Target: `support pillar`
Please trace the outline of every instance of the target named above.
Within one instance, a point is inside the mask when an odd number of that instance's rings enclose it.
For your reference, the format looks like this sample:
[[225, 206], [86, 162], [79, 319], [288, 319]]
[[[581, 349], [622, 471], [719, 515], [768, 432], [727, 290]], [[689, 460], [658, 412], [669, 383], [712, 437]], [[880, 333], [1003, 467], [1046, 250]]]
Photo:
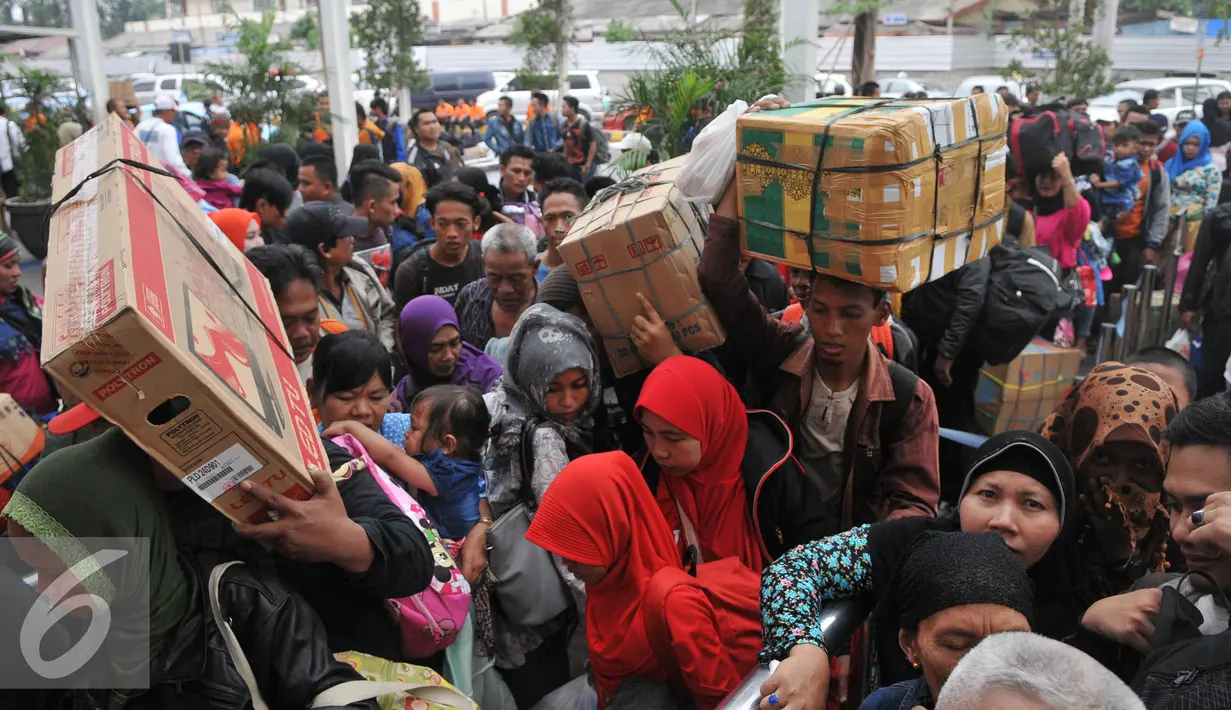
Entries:
[[348, 173], [350, 160], [358, 140], [358, 131], [349, 42], [348, 0], [319, 0], [319, 26], [325, 62], [327, 91], [329, 97], [334, 155], [340, 180]]
[[794, 78], [785, 89], [786, 98], [793, 102], [812, 100], [816, 93], [816, 84], [813, 78], [817, 70], [816, 45], [818, 37], [819, 17], [819, 0], [781, 0], [779, 10], [779, 21], [778, 34], [782, 44], [782, 54], [787, 75]]
[[92, 118], [96, 124], [106, 117], [106, 104], [110, 97], [110, 90], [105, 71], [105, 57], [103, 49], [97, 4], [96, 0], [70, 0], [69, 5], [71, 23], [77, 35], [71, 39], [77, 64], [74, 68], [79, 86], [87, 90], [91, 98]]

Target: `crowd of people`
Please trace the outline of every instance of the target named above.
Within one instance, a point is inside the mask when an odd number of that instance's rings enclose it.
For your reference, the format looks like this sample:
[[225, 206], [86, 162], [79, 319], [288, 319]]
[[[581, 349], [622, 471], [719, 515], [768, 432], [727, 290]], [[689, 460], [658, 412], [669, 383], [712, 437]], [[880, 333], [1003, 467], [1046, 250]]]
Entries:
[[[1157, 157], [1161, 128], [1146, 106], [1127, 106], [1103, 173], [1081, 185], [1063, 155], [1035, 176], [1010, 161], [1003, 249], [1043, 249], [1069, 272], [1101, 219], [1110, 237], [1115, 282], [1135, 283], [1141, 263], [1157, 263], [1180, 215], [1200, 227], [1180, 309], [1203, 326], [1218, 377], [1159, 346], [1094, 366], [1037, 431], [1006, 431], [953, 455], [940, 427], [974, 432], [974, 390], [989, 342], [1003, 336], [983, 323], [996, 262], [984, 258], [909, 294], [896, 314], [887, 292], [822, 274], [783, 269], [741, 254], [736, 185], [728, 186], [709, 218], [697, 278], [728, 337], [710, 352], [684, 352], [646, 297], [630, 338], [649, 369], [618, 378], [559, 246], [604, 183], [593, 176], [598, 144], [570, 96], [557, 125], [540, 93], [526, 127], [505, 98], [491, 121], [446, 105], [416, 111], [403, 127], [375, 100], [349, 170], [339, 170], [328, 147], [269, 145], [240, 177], [230, 167], [234, 154], [213, 134], [176, 133], [174, 101], [160, 99], [134, 132], [270, 284], [297, 369], [311, 399], [332, 471], [311, 470], [315, 493], [303, 502], [241, 484], [278, 514], [276, 520], [233, 526], [120, 431], [62, 400], [39, 367], [41, 301], [20, 284], [16, 241], [0, 238], [0, 387], [33, 413], [53, 416], [47, 455], [5, 484], [7, 535], [41, 591], [82, 556], [77, 539], [118, 536], [150, 539], [148, 589], [122, 567], [91, 573], [80, 583], [109, 601], [117, 624], [148, 607], [148, 648], [104, 657], [115, 684], [67, 695], [91, 708], [276, 707], [715, 708], [763, 663], [774, 670], [759, 690], [763, 710], [1033, 707], [1138, 709], [1152, 698], [1140, 678], [1157, 676], [1161, 643], [1204, 637], [1225, 645], [1231, 577], [1231, 399], [1221, 375], [1231, 337], [1221, 271], [1231, 219], [1218, 205], [1209, 144], [1231, 134], [1217, 104], [1177, 128], [1176, 150]], [[467, 124], [499, 152], [501, 180], [493, 187], [444, 136]], [[418, 682], [382, 698], [344, 694], [348, 682], [368, 679]], [[1175, 678], [1175, 688], [1220, 682], [1214, 657]], [[65, 693], [26, 691], [4, 707], [63, 707]], [[1082, 303], [1065, 313], [1082, 348], [1097, 310]], [[123, 684], [135, 668], [148, 671], [148, 690]], [[6, 594], [22, 599], [22, 580], [0, 575]], [[1161, 631], [1187, 613], [1189, 635]]]

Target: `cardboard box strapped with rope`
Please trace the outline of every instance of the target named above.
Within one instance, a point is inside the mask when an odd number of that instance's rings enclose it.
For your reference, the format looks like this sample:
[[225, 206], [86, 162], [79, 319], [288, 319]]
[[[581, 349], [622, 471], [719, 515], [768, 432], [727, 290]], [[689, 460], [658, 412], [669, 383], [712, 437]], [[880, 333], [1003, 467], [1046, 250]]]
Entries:
[[643, 294], [663, 318], [680, 348], [694, 354], [723, 344], [726, 334], [703, 296], [696, 274], [710, 211], [707, 205], [686, 201], [673, 182], [685, 160], [684, 156], [642, 170], [597, 194], [573, 225], [558, 251], [577, 281], [587, 312], [603, 340], [617, 378], [650, 366], [639, 355], [630, 335], [633, 320], [643, 312], [637, 294]]
[[216, 509], [238, 523], [268, 520], [266, 508], [238, 485], [245, 480], [296, 500], [308, 499], [313, 489], [306, 467], [329, 468], [268, 282], [210, 222], [174, 178], [153, 162], [141, 142], [114, 114], [57, 153], [48, 257], [42, 364], [64, 388], [124, 430], [140, 446]]
[[981, 257], [1000, 240], [1004, 229], [1007, 108], [996, 94], [983, 94], [964, 99], [907, 100], [839, 97], [797, 104], [789, 108], [745, 114], [738, 119], [737, 179], [743, 248], [748, 255], [849, 280], [901, 294]]
[[1076, 381], [1084, 354], [1082, 350], [1061, 348], [1037, 336], [1017, 357], [1007, 364], [995, 366], [986, 364], [981, 368], [975, 395], [976, 420], [985, 433], [994, 434], [1012, 430], [1037, 431], [1043, 422], [1056, 408]]

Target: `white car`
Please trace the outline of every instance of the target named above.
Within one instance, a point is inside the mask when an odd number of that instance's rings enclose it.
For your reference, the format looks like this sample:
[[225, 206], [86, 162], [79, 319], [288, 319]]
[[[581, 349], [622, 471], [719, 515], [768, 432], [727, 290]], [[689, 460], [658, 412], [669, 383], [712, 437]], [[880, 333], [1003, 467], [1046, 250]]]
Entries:
[[[601, 85], [598, 71], [569, 71], [570, 90], [566, 93], [578, 99], [582, 113], [588, 114], [590, 121], [601, 125], [607, 92]], [[523, 117], [530, 107], [531, 90], [520, 88], [519, 81], [515, 75], [508, 78], [498, 77], [499, 84], [495, 90], [482, 93], [477, 97], [476, 102], [489, 117], [496, 113], [499, 100], [502, 96], [507, 96], [513, 100], [513, 116]], [[554, 110], [556, 107], [558, 90], [543, 90]]]
[[206, 81], [205, 76], [200, 74], [166, 74], [162, 75], [144, 74], [134, 74], [129, 78], [132, 82], [135, 95], [140, 104], [152, 103], [157, 95], [164, 94], [172, 95], [177, 101], [182, 103], [187, 100], [185, 90], [187, 86], [193, 83], [204, 85]]
[[814, 75], [817, 92], [827, 96], [833, 95], [854, 96], [854, 89], [845, 75], [837, 73], [827, 73], [821, 72]]
[[1010, 93], [1024, 101], [1024, 84], [1014, 79], [1009, 79], [995, 75], [977, 75], [964, 78], [952, 95], [958, 98], [970, 96], [975, 86], [981, 86], [986, 93], [992, 93], [1005, 86]]
[[930, 96], [938, 96], [944, 93], [935, 89], [931, 89], [918, 81], [900, 75], [893, 78], [877, 80], [880, 85], [880, 97], [885, 98], [900, 98], [909, 93], [921, 92]]
[[1173, 123], [1176, 115], [1180, 110], [1193, 110], [1199, 118], [1203, 115], [1202, 105], [1206, 100], [1215, 98], [1224, 91], [1231, 91], [1231, 82], [1212, 78], [1176, 77], [1153, 79], [1139, 79], [1118, 83], [1113, 92], [1090, 100], [1088, 113], [1093, 120], [1119, 121], [1118, 106], [1124, 99], [1140, 103], [1146, 90], [1154, 89], [1160, 92], [1160, 104], [1154, 112], [1167, 116], [1169, 125]]

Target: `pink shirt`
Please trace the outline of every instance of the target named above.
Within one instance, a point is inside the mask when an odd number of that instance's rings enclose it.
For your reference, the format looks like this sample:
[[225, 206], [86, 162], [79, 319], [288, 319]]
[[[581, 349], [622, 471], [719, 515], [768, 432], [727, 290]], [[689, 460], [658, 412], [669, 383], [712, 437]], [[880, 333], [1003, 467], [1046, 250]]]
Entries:
[[1035, 215], [1036, 243], [1049, 249], [1052, 256], [1057, 259], [1061, 267], [1067, 269], [1076, 267], [1076, 250], [1081, 243], [1090, 220], [1091, 210], [1089, 203], [1084, 199], [1079, 199], [1075, 206], [1064, 208], [1050, 215], [1045, 216]]

